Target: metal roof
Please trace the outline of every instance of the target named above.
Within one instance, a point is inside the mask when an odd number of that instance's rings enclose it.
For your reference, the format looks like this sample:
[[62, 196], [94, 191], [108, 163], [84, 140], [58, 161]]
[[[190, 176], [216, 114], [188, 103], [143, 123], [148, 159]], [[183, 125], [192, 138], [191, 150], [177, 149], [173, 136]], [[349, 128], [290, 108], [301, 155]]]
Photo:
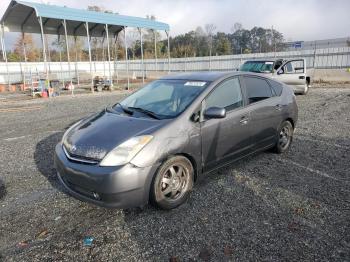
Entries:
[[105, 24], [108, 24], [110, 33], [116, 33], [120, 31], [125, 27], [135, 27], [158, 30], [169, 30], [169, 26], [168, 24], [143, 18], [99, 12], [71, 8], [45, 4], [13, 0], [9, 5], [1, 20], [10, 32], [15, 32], [40, 33], [40, 26], [38, 21], [38, 17], [42, 17], [46, 35], [47, 34], [63, 34], [62, 20], [66, 20], [68, 33], [69, 35], [86, 36], [86, 30], [83, 26], [85, 22], [89, 22], [90, 35], [95, 36], [100, 36], [103, 34]]

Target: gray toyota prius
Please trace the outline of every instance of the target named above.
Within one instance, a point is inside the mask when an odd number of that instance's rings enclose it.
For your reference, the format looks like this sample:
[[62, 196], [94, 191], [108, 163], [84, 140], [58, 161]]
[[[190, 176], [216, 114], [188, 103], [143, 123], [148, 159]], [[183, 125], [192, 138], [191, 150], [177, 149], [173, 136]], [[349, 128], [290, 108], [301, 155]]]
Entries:
[[297, 105], [293, 91], [283, 83], [256, 74], [245, 72], [200, 72], [166, 76], [149, 84], [112, 106], [108, 107], [102, 111], [78, 121], [67, 130], [55, 150], [55, 165], [60, 181], [71, 195], [81, 200], [87, 201], [101, 206], [123, 208], [142, 206], [150, 202], [163, 209], [172, 209], [184, 203], [188, 197], [197, 179], [209, 172], [256, 152], [271, 149], [278, 153], [282, 153], [290, 147], [298, 115]]

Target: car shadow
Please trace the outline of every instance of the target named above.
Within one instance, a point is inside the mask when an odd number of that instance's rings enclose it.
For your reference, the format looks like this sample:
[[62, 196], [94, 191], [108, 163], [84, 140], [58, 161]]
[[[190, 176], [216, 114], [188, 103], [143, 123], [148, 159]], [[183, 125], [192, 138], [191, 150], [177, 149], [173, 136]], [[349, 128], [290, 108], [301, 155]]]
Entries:
[[6, 189], [5, 184], [1, 178], [0, 179], [0, 200], [1, 200], [5, 197], [7, 193]]
[[43, 139], [36, 144], [34, 155], [34, 160], [37, 168], [42, 175], [49, 181], [53, 188], [55, 188], [62, 192], [67, 193], [64, 188], [60, 183], [57, 176], [56, 171], [54, 167], [54, 152], [56, 144], [59, 143], [63, 136], [63, 132], [58, 132], [60, 133], [55, 133], [48, 136]]

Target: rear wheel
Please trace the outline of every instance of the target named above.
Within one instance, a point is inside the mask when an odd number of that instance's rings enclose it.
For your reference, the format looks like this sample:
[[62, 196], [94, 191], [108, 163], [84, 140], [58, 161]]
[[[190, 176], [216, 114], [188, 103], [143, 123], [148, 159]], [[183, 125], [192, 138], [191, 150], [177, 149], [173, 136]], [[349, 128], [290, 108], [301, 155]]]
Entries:
[[159, 169], [156, 175], [153, 180], [151, 191], [150, 199], [153, 204], [163, 209], [172, 209], [177, 207], [185, 202], [188, 198], [192, 189], [193, 185], [193, 177], [194, 171], [193, 167], [191, 163], [186, 157], [180, 156], [174, 156], [166, 161]]
[[281, 125], [280, 129], [279, 130], [278, 140], [274, 148], [274, 151], [277, 153], [282, 153], [288, 150], [292, 142], [293, 135], [294, 131], [292, 124], [291, 125], [290, 121], [284, 121]]
[[304, 88], [304, 89], [301, 93], [302, 95], [306, 95], [308, 93], [310, 85], [309, 82], [306, 82]]

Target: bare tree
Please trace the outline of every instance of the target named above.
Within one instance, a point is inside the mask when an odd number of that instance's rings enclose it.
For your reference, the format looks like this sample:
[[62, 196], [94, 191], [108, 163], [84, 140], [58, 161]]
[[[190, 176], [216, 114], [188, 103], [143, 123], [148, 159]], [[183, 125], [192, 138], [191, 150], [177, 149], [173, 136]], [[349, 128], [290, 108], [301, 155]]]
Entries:
[[234, 33], [243, 29], [243, 27], [241, 23], [237, 22], [235, 23], [234, 23], [233, 27], [231, 29], [232, 33]]
[[23, 39], [21, 34], [17, 39], [15, 43], [14, 53], [16, 53], [19, 57], [23, 57], [23, 58], [30, 62], [32, 62], [36, 61], [39, 55], [39, 50], [37, 49], [34, 41], [31, 34], [24, 34], [24, 35]]
[[133, 59], [135, 58], [136, 46], [136, 42], [140, 39], [140, 35], [137, 29], [136, 28], [132, 28], [132, 29], [127, 30], [126, 37], [126, 42], [128, 49], [130, 49], [131, 50]]
[[205, 27], [206, 34], [208, 38], [209, 50], [209, 55], [211, 58], [212, 53], [213, 41], [213, 36], [216, 29], [216, 26], [213, 24], [206, 24]]

